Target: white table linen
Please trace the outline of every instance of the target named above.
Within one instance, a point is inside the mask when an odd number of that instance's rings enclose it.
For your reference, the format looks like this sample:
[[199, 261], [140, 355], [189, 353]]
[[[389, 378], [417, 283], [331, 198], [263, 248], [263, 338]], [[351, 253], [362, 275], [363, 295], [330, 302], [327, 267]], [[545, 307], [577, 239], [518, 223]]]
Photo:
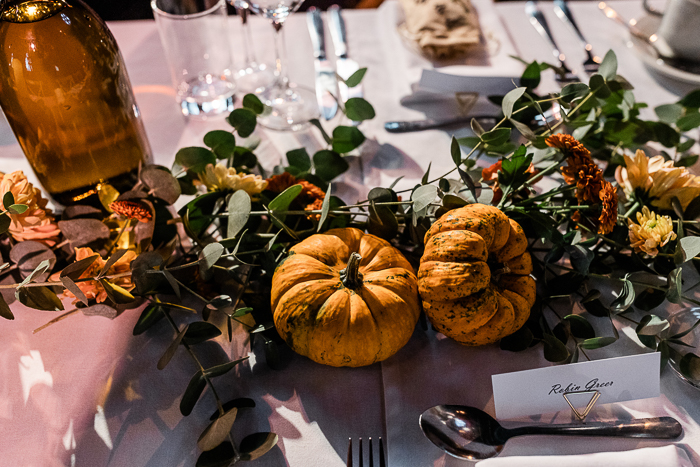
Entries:
[[[33, 336], [30, 332], [53, 315], [14, 305], [16, 321], [0, 323], [0, 404], [1, 466], [105, 465], [116, 466], [193, 466], [197, 457], [196, 440], [215, 405], [207, 393], [189, 418], [179, 414], [179, 398], [196, 368], [187, 356], [179, 353], [166, 369], [159, 372], [154, 365], [172, 337], [164, 326], [137, 337], [129, 337], [139, 312], [128, 312], [114, 321], [76, 315]], [[360, 369], [333, 369], [294, 355], [284, 371], [272, 371], [260, 362], [240, 366], [238, 379], [228, 376], [215, 381], [225, 398], [252, 397], [259, 407], [241, 412], [234, 433], [238, 439], [254, 431], [274, 431], [280, 435], [280, 446], [250, 466], [332, 467], [344, 465], [348, 437], [386, 436], [389, 465], [397, 467], [465, 465], [436, 449], [419, 431], [418, 416], [425, 409], [440, 402], [472, 405], [493, 413], [491, 374], [547, 366], [539, 347], [517, 354], [501, 351], [495, 346], [469, 349], [433, 333], [418, 330], [405, 348], [383, 363]], [[397, 189], [413, 187], [432, 161], [431, 174], [445, 173], [453, 165], [449, 156], [450, 132], [435, 130], [394, 136], [383, 130], [384, 121], [422, 119], [425, 109], [411, 109], [400, 104], [429, 63], [396, 39], [396, 3], [389, 1], [376, 11], [346, 11], [350, 55], [369, 70], [364, 80], [365, 97], [374, 105], [377, 117], [361, 126], [368, 138], [361, 156], [364, 176], [355, 164], [337, 188], [347, 202], [362, 199], [371, 186], [387, 186], [398, 176], [404, 176]], [[155, 23], [148, 21], [109, 23], [121, 47], [154, 153], [155, 162], [169, 167], [178, 148], [200, 144], [205, 131], [230, 128], [223, 120], [188, 121], [179, 113]], [[637, 98], [653, 106], [675, 101], [684, 89], [664, 87], [626, 47], [626, 32], [602, 16], [594, 2], [578, 2], [570, 6], [597, 53], [604, 54], [610, 47], [617, 52], [620, 73], [634, 84]], [[695, 463], [700, 463], [700, 409], [697, 391], [666, 372], [662, 377], [662, 397], [596, 408], [598, 419], [671, 415], [684, 425], [685, 435], [680, 440]], [[579, 438], [526, 437], [510, 440], [503, 455], [580, 454], [665, 445], [666, 441]], [[551, 60], [550, 50], [528, 23], [522, 2], [494, 5], [519, 54], [526, 60]], [[313, 87], [312, 53], [304, 15], [295, 15], [285, 24], [291, 81]], [[320, 136], [312, 130], [301, 133], [258, 132], [263, 141], [256, 152], [267, 170], [280, 163], [286, 151], [303, 145], [311, 151], [321, 148]], [[0, 125], [0, 172], [21, 169], [36, 180], [7, 126]], [[577, 41], [542, 2], [543, 9], [562, 48], [574, 65], [583, 59]], [[609, 348], [589, 352], [593, 358], [643, 351], [630, 328], [620, 327], [624, 338]], [[257, 17], [251, 21], [259, 58], [272, 60], [272, 27]], [[247, 354], [246, 342], [230, 343], [206, 344], [212, 360]], [[610, 3], [630, 18], [641, 14], [641, 3], [624, 0]], [[242, 58], [240, 28], [234, 18], [231, 38], [237, 58]], [[529, 419], [542, 422], [571, 422], [570, 413], [564, 412]], [[553, 78], [543, 80], [543, 89], [556, 89]], [[469, 130], [459, 130], [457, 136], [466, 136]]]

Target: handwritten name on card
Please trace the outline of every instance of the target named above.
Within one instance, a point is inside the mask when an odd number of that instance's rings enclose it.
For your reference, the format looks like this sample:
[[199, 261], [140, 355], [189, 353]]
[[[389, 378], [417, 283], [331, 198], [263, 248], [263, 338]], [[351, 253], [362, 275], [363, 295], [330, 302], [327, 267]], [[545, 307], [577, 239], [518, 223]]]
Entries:
[[592, 361], [496, 375], [492, 376], [496, 416], [500, 419], [505, 419], [570, 409], [563, 396], [564, 393], [577, 391], [598, 390], [601, 394], [598, 404], [618, 402], [656, 397], [660, 394], [660, 354], [656, 352], [645, 354]]

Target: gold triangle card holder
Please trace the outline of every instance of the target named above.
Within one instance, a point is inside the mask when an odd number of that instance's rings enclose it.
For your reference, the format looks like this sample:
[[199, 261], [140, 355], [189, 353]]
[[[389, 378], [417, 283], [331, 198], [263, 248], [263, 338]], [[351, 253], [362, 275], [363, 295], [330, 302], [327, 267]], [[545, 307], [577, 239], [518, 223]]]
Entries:
[[[600, 391], [596, 390], [583, 390], [581, 391], [572, 391], [563, 393], [564, 398], [570, 407], [572, 411], [575, 416], [580, 422], [584, 423], [587, 416], [593, 408], [597, 401], [601, 395]], [[582, 411], [578, 410], [572, 403], [568, 396], [574, 394], [591, 394], [592, 396], [587, 405]]]

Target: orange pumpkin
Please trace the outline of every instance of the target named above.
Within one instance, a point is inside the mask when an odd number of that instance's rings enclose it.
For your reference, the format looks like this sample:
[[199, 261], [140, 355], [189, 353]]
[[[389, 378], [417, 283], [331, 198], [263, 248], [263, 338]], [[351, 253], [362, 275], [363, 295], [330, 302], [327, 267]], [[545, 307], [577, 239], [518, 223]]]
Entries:
[[419, 292], [423, 303], [423, 309], [437, 330], [463, 344], [475, 346], [492, 343], [518, 330], [527, 320], [535, 300], [535, 282], [529, 275], [532, 270], [532, 261], [527, 249], [527, 239], [521, 226], [492, 205], [472, 204], [449, 212], [434, 223], [425, 235], [425, 248], [418, 273]]
[[278, 332], [293, 350], [317, 362], [333, 366], [365, 366], [388, 358], [406, 344], [412, 334], [420, 313], [420, 304], [417, 288], [417, 281], [412, 267], [400, 252], [384, 240], [354, 228], [332, 230], [309, 237], [292, 248], [289, 255], [277, 268], [273, 276], [271, 301], [274, 321]]

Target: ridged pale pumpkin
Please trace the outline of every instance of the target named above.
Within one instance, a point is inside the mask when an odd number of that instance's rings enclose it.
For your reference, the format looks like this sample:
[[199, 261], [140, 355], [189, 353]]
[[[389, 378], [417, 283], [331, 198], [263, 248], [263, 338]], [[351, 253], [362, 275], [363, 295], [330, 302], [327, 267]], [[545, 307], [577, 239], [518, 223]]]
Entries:
[[527, 320], [535, 300], [535, 282], [529, 275], [532, 270], [532, 261], [527, 249], [527, 239], [521, 226], [492, 205], [472, 204], [449, 212], [434, 223], [425, 235], [425, 248], [418, 273], [419, 292], [423, 303], [423, 309], [435, 328], [447, 336], [463, 344], [474, 346], [492, 343], [518, 330]]
[[402, 254], [385, 240], [353, 228], [331, 230], [309, 237], [292, 248], [289, 255], [277, 268], [273, 276], [271, 301], [274, 321], [278, 332], [293, 350], [319, 363], [335, 366], [365, 366], [388, 358], [406, 344], [412, 334], [420, 313], [420, 303], [417, 288], [417, 280], [412, 267]]

